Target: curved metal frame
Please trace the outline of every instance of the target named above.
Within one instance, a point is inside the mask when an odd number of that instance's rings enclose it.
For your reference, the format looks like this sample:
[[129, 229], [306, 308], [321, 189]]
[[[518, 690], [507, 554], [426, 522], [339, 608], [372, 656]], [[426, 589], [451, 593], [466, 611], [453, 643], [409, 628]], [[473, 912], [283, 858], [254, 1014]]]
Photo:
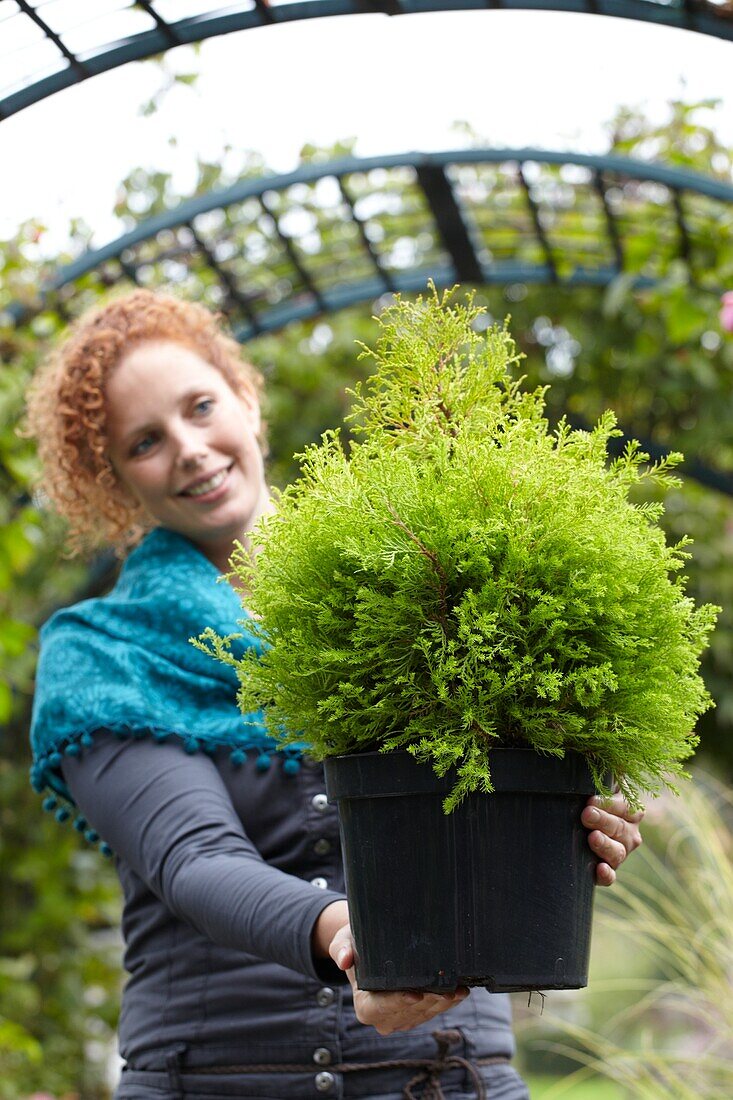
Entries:
[[678, 0], [669, 4], [661, 0], [310, 0], [272, 5], [266, 0], [249, 0], [245, 10], [208, 13], [172, 22], [164, 19], [157, 11], [154, 0], [143, 0], [134, 6], [146, 13], [152, 22], [151, 29], [122, 40], [108, 43], [89, 55], [74, 54], [65, 43], [63, 33], [53, 30], [30, 0], [14, 0], [20, 10], [15, 17], [23, 16], [44, 34], [67, 62], [66, 67], [0, 98], [0, 120], [77, 83], [130, 62], [147, 59], [174, 47], [237, 31], [307, 19], [369, 13], [382, 13], [390, 16], [452, 10], [548, 10], [603, 15], [652, 23], [696, 32], [733, 42], [733, 11], [710, 0]]
[[[608, 196], [629, 189], [643, 216], [665, 220], [667, 263], [684, 262], [694, 283], [701, 225], [708, 230], [704, 246], [709, 252], [711, 239], [727, 257], [733, 252], [733, 186], [692, 172], [611, 156], [593, 156], [527, 148], [466, 150], [367, 158], [348, 157], [324, 164], [305, 165], [287, 174], [244, 179], [228, 188], [204, 194], [145, 221], [106, 246], [88, 252], [58, 271], [44, 287], [44, 307], [75, 313], [73, 288], [76, 281], [97, 277], [106, 287], [122, 281], [154, 285], [170, 281], [165, 264], [174, 263], [184, 279], [188, 270], [205, 273], [241, 342], [299, 321], [377, 298], [384, 293], [421, 291], [430, 277], [438, 285], [536, 283], [605, 286], [623, 274], [635, 288], [655, 286], [665, 277], [664, 265], [650, 275], [642, 258], [628, 259], [629, 211], [616, 211]], [[284, 229], [276, 209], [279, 194], [299, 185], [309, 193], [327, 179], [342, 197], [338, 218], [327, 212], [332, 224], [350, 232], [350, 249], [343, 248], [338, 271], [325, 282], [323, 262], [329, 250], [303, 253], [297, 235]], [[359, 215], [358, 180], [363, 201], [379, 191], [369, 176], [373, 171], [389, 182], [412, 213], [400, 222], [400, 234], [427, 237], [430, 242], [416, 266], [389, 264], [389, 235], [382, 253], [373, 242], [372, 223]], [[547, 215], [554, 213], [544, 191], [562, 182], [560, 173], [570, 165], [583, 180], [563, 184], [583, 210], [579, 227], [594, 241], [595, 253], [566, 230], [571, 261], [563, 254]], [[502, 213], [488, 202], [470, 201], [470, 188], [478, 184], [504, 198], [513, 187], [513, 208], [504, 229], [504, 258], [497, 263], [486, 243]], [[691, 460], [684, 470], [702, 483], [733, 496], [733, 477]], [[251, 232], [259, 234], [263, 220], [269, 225], [268, 258], [246, 263], [241, 256]], [[286, 296], [261, 282], [263, 269], [276, 269], [289, 291]], [[201, 220], [220, 211], [225, 231], [206, 229]], [[717, 294], [720, 290], [703, 270], [701, 289]], [[17, 322], [27, 318], [28, 311], [19, 306], [11, 309]], [[234, 261], [217, 256], [224, 240]], [[600, 259], [595, 266], [575, 262], [578, 256]], [[660, 452], [649, 440], [640, 442], [655, 457]], [[467, 193], [461, 178], [464, 171], [472, 172]]]
[[[678, 238], [678, 256], [687, 263], [694, 280], [694, 236], [685, 220], [684, 197], [692, 193], [733, 208], [733, 185], [692, 172], [612, 155], [598, 156], [529, 148], [516, 149], [472, 149], [423, 154], [415, 153], [366, 158], [348, 157], [322, 164], [304, 165], [290, 173], [243, 179], [229, 188], [209, 192], [144, 221], [128, 233], [62, 267], [44, 287], [46, 296], [129, 252], [167, 230], [192, 227], [201, 216], [301, 184], [312, 184], [329, 177], [338, 180], [344, 194], [344, 180], [376, 170], [412, 168], [425, 197], [426, 208], [432, 216], [448, 263], [400, 273], [387, 271], [371, 246], [351, 203], [351, 217], [362, 231], [362, 244], [374, 269], [374, 276], [329, 290], [321, 288], [303, 260], [296, 265], [308, 292], [298, 300], [270, 310], [235, 328], [242, 343], [262, 333], [277, 330], [294, 321], [337, 310], [387, 292], [420, 290], [428, 276], [441, 285], [456, 282], [503, 284], [519, 282], [604, 286], [627, 270], [621, 230], [602, 192], [620, 180], [658, 184], [668, 191]], [[544, 257], [544, 263], [510, 262], [494, 264], [483, 261], [469, 224], [469, 216], [448, 173], [451, 168], [468, 165], [512, 165], [524, 191], [538, 247]], [[552, 235], [543, 229], [539, 209], [526, 176], [526, 165], [576, 166], [590, 172], [589, 188], [602, 190], [598, 200], [605, 219], [611, 264], [594, 267], [578, 267], [563, 276], [558, 270], [558, 256], [553, 254]], [[632, 284], [637, 287], [654, 286], [660, 279], [636, 273]], [[126, 260], [118, 274], [137, 282], [134, 264]], [[226, 290], [241, 303], [247, 288], [234, 292], [230, 279]], [[192, 252], [206, 249], [196, 232]], [[217, 267], [213, 256], [206, 255], [208, 265]], [[293, 238], [280, 234], [284, 246]], [[712, 294], [720, 289], [709, 285]]]

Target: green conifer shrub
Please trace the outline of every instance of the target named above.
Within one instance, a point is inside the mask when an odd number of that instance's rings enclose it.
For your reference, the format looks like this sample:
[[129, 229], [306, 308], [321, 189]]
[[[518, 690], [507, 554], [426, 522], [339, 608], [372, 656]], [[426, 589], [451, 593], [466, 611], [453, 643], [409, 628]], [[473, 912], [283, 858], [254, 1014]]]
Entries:
[[237, 667], [243, 711], [265, 708], [268, 730], [284, 742], [308, 741], [316, 758], [362, 751], [404, 748], [442, 773], [455, 764], [459, 778], [445, 806], [451, 810], [469, 790], [491, 791], [491, 748], [523, 745], [561, 757], [568, 748], [586, 755], [600, 791], [604, 774], [611, 773], [631, 803], [684, 775], [683, 763], [695, 749], [695, 718], [712, 704], [697, 669], [718, 610], [709, 604], [696, 609], [685, 593], [684, 542], [668, 547], [658, 523], [662, 505], [632, 502], [629, 491], [645, 478], [668, 485], [677, 453], [650, 468], [635, 444], [609, 463], [607, 441], [617, 432], [611, 411], [589, 432], [572, 430], [563, 421], [553, 432], [544, 417], [544, 388], [525, 393], [511, 375], [519, 358], [505, 326], [476, 332], [480, 309], [434, 291], [413, 303], [399, 299], [377, 319], [381, 330], [373, 355], [377, 370], [356, 392], [351, 421], [357, 438], [348, 455], [336, 431], [305, 451], [302, 476], [278, 497], [277, 510], [259, 525], [257, 560], [240, 548], [233, 559], [233, 578], [245, 587], [252, 618], [247, 624], [266, 645], [266, 654], [234, 661], [224, 640], [207, 631], [199, 644]]

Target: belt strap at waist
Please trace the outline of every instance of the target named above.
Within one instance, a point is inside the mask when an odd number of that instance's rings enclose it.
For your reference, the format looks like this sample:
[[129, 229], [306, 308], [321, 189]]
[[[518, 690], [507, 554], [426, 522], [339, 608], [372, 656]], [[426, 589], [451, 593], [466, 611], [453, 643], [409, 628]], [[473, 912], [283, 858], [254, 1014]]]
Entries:
[[[454, 1030], [432, 1032], [438, 1048], [436, 1059], [395, 1059], [369, 1063], [338, 1063], [329, 1065], [330, 1072], [343, 1073], [396, 1069], [411, 1069], [417, 1071], [403, 1089], [404, 1100], [419, 1100], [414, 1089], [422, 1085], [421, 1100], [444, 1100], [440, 1079], [444, 1070], [451, 1068], [463, 1068], [474, 1087], [476, 1100], [487, 1100], [486, 1089], [477, 1067], [509, 1063], [510, 1059], [504, 1056], [477, 1058], [470, 1060], [449, 1052], [451, 1047], [462, 1040], [461, 1032]], [[186, 1068], [186, 1076], [200, 1075], [272, 1073], [292, 1074], [313, 1072], [313, 1065], [275, 1063], [247, 1064], [214, 1067]]]

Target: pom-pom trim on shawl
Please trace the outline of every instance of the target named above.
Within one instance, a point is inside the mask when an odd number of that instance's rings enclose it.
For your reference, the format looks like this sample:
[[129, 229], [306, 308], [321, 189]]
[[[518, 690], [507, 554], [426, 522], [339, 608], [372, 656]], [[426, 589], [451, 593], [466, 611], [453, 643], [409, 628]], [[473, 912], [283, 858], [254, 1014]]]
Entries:
[[41, 755], [31, 767], [31, 784], [38, 793], [45, 794], [42, 804], [43, 811], [53, 814], [58, 824], [65, 824], [73, 818], [72, 826], [90, 845], [97, 845], [104, 856], [111, 858], [114, 854], [112, 849], [77, 811], [77, 807], [60, 771], [63, 756], [76, 757], [81, 756], [85, 748], [93, 747], [95, 733], [110, 732], [122, 740], [152, 738], [156, 743], [177, 742], [187, 754], [202, 752], [212, 756], [220, 749], [228, 749], [230, 762], [237, 768], [241, 767], [252, 753], [256, 754], [256, 770], [262, 773], [270, 768], [273, 755], [281, 759], [284, 774], [291, 777], [299, 773], [305, 745], [278, 747], [276, 741], [264, 734], [245, 743], [232, 744], [229, 738], [200, 740], [191, 734], [163, 729], [141, 730], [137, 728], [119, 726], [91, 731], [84, 731], [54, 747], [53, 751]]

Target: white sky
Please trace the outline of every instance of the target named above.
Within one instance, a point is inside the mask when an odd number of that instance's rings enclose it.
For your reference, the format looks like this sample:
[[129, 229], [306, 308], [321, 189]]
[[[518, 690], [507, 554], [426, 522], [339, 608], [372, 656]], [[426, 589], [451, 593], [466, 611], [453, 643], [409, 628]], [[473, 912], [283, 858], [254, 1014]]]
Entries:
[[[668, 99], [722, 98], [715, 125], [720, 135], [733, 146], [733, 43], [645, 23], [589, 15], [542, 12], [481, 11], [388, 17], [381, 15], [348, 16], [245, 31], [205, 42], [197, 59], [186, 48], [167, 55], [176, 70], [201, 72], [198, 89], [174, 88], [156, 115], [142, 119], [138, 107], [161, 86], [161, 72], [150, 64], [129, 65], [66, 90], [0, 123], [0, 238], [10, 236], [24, 218], [39, 217], [51, 228], [49, 244], [63, 244], [69, 218], [80, 215], [94, 228], [96, 245], [115, 237], [120, 228], [111, 214], [118, 182], [136, 165], [173, 171], [181, 189], [192, 185], [195, 154], [216, 159], [225, 144], [259, 150], [276, 171], [293, 168], [303, 142], [325, 143], [355, 135], [358, 155], [460, 147], [466, 141], [451, 125], [465, 119], [489, 144], [603, 152], [608, 147], [604, 126], [619, 104], [639, 105], [661, 121]], [[167, 143], [171, 134], [179, 140], [175, 148]]]

